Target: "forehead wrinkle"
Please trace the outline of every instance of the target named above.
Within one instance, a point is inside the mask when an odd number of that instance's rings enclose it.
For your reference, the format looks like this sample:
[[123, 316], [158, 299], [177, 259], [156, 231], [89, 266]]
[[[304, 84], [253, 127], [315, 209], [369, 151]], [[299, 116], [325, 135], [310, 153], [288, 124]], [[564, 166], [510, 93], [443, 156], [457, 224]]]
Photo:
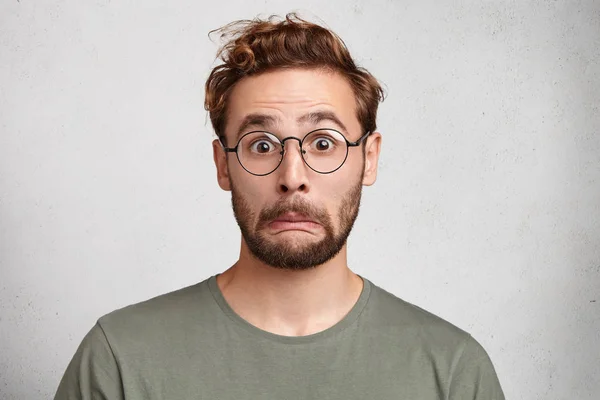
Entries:
[[[319, 110], [306, 113], [306, 109], [322, 106], [329, 108], [333, 107], [331, 103], [324, 101], [316, 101], [313, 99], [307, 99], [300, 101], [287, 99], [286, 97], [266, 100], [253, 100], [251, 106], [259, 110], [251, 112], [244, 116], [237, 129], [237, 136], [243, 134], [249, 127], [270, 128], [283, 126], [283, 119], [281, 115], [285, 116], [290, 111], [290, 118], [296, 118], [296, 124], [306, 123], [306, 120], [300, 121], [300, 118], [306, 118], [306, 115], [311, 114], [311, 120], [314, 122], [319, 119], [328, 119], [326, 118], [320, 118], [318, 114], [321, 113], [327, 114], [328, 113], [333, 114], [333, 112], [326, 109], [322, 111]], [[295, 104], [301, 106], [301, 110], [284, 110], [289, 107], [280, 107], [283, 105]], [[274, 113], [263, 111], [261, 110], [272, 110]], [[330, 120], [336, 121], [335, 117]]]
[[251, 102], [258, 106], [268, 108], [276, 108], [277, 110], [277, 105], [286, 104], [294, 104], [305, 105], [309, 107], [320, 106], [318, 105], [333, 106], [327, 99], [316, 99], [313, 97], [299, 96], [296, 98], [289, 94], [283, 95], [285, 96], [275, 95], [268, 96], [267, 95], [268, 99], [257, 99]]

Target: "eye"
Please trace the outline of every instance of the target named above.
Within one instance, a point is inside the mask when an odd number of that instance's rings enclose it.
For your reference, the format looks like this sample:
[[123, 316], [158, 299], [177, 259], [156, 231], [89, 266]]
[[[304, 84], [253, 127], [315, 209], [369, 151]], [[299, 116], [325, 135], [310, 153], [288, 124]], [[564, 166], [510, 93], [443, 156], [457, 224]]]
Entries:
[[271, 152], [275, 150], [276, 148], [275, 144], [271, 141], [266, 139], [261, 139], [252, 143], [250, 147], [250, 150], [255, 153], [262, 154], [266, 154]]
[[319, 136], [311, 140], [310, 146], [313, 151], [322, 152], [327, 152], [332, 150], [335, 146], [335, 141], [331, 138], [327, 136]]

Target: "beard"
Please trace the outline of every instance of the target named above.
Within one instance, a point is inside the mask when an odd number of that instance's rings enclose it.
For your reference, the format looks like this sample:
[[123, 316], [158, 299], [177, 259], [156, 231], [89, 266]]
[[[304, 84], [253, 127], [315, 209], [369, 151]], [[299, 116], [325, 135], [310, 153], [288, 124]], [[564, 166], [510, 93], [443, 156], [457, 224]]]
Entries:
[[[235, 218], [240, 228], [243, 237], [251, 253], [259, 260], [266, 264], [275, 268], [291, 270], [305, 270], [321, 265], [330, 260], [338, 254], [346, 243], [358, 214], [362, 191], [362, 178], [344, 194], [338, 212], [339, 232], [335, 233], [331, 217], [327, 211], [297, 197], [292, 201], [282, 198], [273, 205], [263, 209], [259, 214], [255, 226], [250, 226], [256, 218], [248, 203], [231, 182], [232, 198], [232, 206]], [[286, 241], [276, 242], [267, 238], [262, 231], [271, 221], [288, 212], [295, 212], [300, 213], [317, 222], [324, 228], [325, 237], [316, 242], [302, 243], [292, 239]]]

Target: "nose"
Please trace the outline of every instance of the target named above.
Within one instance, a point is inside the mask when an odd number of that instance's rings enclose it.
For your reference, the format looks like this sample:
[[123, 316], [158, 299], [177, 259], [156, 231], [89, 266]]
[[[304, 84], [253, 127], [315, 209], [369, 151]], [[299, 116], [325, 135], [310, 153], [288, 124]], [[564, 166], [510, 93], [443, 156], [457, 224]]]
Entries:
[[301, 192], [305, 193], [309, 191], [308, 172], [308, 167], [304, 162], [302, 157], [299, 138], [289, 137], [283, 141], [284, 154], [281, 164], [277, 170], [278, 174], [277, 185], [277, 189], [280, 194], [291, 194], [295, 192]]

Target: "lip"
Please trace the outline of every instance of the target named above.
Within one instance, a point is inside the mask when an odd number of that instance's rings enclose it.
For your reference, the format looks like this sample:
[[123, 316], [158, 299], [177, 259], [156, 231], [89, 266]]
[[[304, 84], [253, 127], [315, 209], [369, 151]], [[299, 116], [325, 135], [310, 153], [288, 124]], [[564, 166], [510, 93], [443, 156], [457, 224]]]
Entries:
[[288, 212], [278, 217], [277, 219], [273, 220], [273, 222], [310, 222], [315, 223], [317, 222], [304, 215], [299, 213], [292, 212]]
[[319, 223], [308, 217], [302, 214], [291, 212], [293, 213], [287, 213], [280, 216], [268, 224], [270, 228], [278, 231], [297, 230], [311, 232], [320, 228], [321, 226]]

